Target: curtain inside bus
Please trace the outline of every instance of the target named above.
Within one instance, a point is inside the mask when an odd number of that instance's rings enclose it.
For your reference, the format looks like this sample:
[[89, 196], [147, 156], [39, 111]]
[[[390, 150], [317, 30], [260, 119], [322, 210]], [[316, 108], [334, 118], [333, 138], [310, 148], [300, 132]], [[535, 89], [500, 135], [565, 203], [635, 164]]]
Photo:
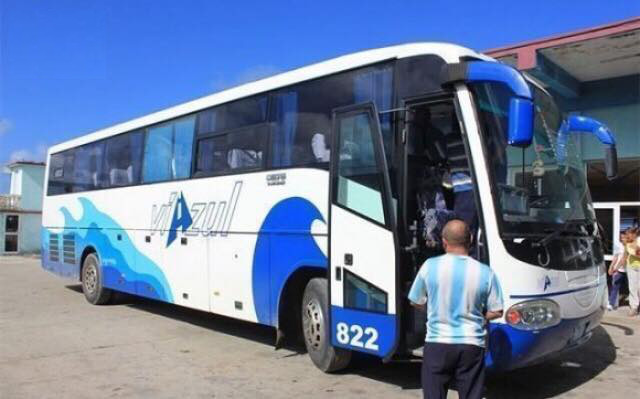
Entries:
[[276, 128], [273, 145], [273, 165], [282, 167], [291, 166], [292, 162], [291, 150], [293, 147], [293, 142], [295, 135], [297, 126], [298, 102], [298, 97], [296, 91], [288, 91], [290, 92], [280, 93], [275, 96], [274, 106], [275, 108]]

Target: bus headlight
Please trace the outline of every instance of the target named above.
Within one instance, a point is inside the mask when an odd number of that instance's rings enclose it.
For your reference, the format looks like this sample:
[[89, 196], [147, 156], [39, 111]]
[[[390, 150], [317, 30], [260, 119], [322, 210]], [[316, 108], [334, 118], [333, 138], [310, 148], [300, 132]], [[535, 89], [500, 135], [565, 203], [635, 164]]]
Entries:
[[552, 300], [535, 300], [523, 302], [514, 305], [507, 310], [505, 318], [508, 324], [516, 328], [524, 330], [535, 330], [554, 326], [560, 323], [560, 310], [558, 304]]

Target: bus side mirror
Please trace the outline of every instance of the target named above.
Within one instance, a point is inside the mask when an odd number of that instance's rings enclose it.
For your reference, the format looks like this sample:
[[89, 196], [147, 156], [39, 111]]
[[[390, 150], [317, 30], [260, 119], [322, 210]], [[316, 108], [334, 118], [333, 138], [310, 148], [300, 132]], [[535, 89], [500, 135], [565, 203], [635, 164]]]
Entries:
[[507, 141], [510, 146], [524, 147], [530, 145], [533, 136], [534, 116], [534, 109], [533, 102], [529, 99], [517, 97], [512, 97], [510, 101], [508, 124], [508, 134]]
[[616, 178], [618, 173], [617, 150], [615, 146], [606, 146], [605, 149], [605, 170], [608, 180], [612, 180]]
[[601, 143], [605, 145], [605, 169], [606, 175], [609, 180], [614, 180], [617, 176], [618, 169], [616, 144], [614, 135], [607, 126], [595, 119], [583, 116], [571, 115], [562, 123], [558, 137], [558, 144], [557, 148], [559, 160], [563, 160], [566, 155], [566, 144], [568, 137], [571, 132], [582, 133], [589, 133], [595, 135]]
[[477, 83], [488, 82], [501, 83], [509, 87], [514, 94], [510, 101], [509, 110], [507, 141], [509, 145], [525, 147], [531, 144], [533, 135], [534, 114], [533, 97], [531, 89], [521, 73], [511, 66], [497, 62], [485, 61], [471, 61], [444, 65], [441, 74], [442, 85], [446, 88], [457, 82]]

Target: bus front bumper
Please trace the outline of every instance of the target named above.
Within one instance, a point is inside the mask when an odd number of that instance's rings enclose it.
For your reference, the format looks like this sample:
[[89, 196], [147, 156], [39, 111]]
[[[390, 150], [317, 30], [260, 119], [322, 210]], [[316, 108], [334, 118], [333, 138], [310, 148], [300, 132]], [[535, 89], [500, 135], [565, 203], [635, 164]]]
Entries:
[[605, 309], [601, 309], [583, 318], [569, 319], [564, 319], [556, 326], [540, 330], [530, 331], [520, 330], [505, 324], [490, 324], [489, 349], [486, 356], [486, 365], [489, 370], [502, 371], [515, 369], [541, 362], [556, 355], [579, 346], [588, 341], [592, 335], [593, 331], [599, 325]]

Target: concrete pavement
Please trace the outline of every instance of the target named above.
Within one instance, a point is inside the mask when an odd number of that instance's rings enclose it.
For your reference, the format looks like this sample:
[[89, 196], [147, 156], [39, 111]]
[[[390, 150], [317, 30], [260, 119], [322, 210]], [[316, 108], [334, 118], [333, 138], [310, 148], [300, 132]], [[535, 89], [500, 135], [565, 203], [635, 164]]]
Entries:
[[[400, 363], [383, 365], [377, 359], [358, 357], [347, 371], [336, 375], [326, 375], [317, 370], [305, 354], [286, 349], [275, 351], [272, 346], [276, 335], [272, 329], [188, 309], [141, 299], [127, 298], [116, 305], [92, 306], [85, 301], [78, 284], [53, 276], [40, 268], [38, 258], [0, 257], [0, 398], [147, 398], [241, 398], [326, 397], [359, 398], [421, 397], [418, 363]], [[608, 315], [589, 343], [581, 348], [545, 364], [491, 377], [488, 382], [487, 398], [546, 398], [550, 397], [599, 398], [635, 397], [640, 389], [640, 319], [629, 319], [620, 312]]]

